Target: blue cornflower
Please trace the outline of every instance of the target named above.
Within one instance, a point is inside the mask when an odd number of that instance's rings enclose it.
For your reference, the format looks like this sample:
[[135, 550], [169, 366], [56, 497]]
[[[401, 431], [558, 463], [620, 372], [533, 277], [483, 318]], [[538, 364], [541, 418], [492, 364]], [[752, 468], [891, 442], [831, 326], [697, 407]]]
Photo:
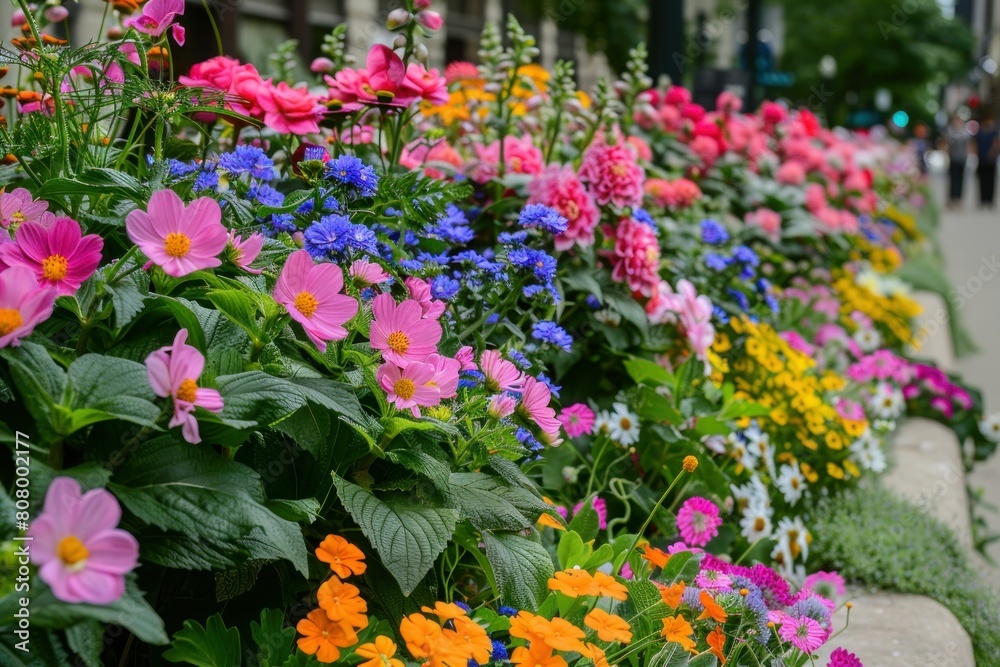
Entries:
[[730, 317], [728, 313], [723, 309], [717, 305], [713, 307], [713, 316], [722, 324], [728, 324]]
[[743, 281], [749, 281], [753, 279], [756, 275], [755, 269], [748, 265], [744, 265], [739, 272], [738, 277]]
[[296, 209], [296, 213], [304, 215], [312, 213], [315, 207], [313, 198], [310, 198], [303, 201]]
[[555, 209], [540, 203], [527, 205], [521, 212], [517, 223], [524, 228], [539, 228], [553, 234], [559, 234], [566, 231], [568, 227], [568, 223], [567, 219], [560, 215]]
[[351, 233], [353, 225], [346, 216], [338, 215], [330, 215], [322, 218], [307, 229], [304, 234], [304, 247], [314, 259], [321, 259], [330, 254], [342, 252], [348, 243], [347, 237]]
[[456, 296], [462, 287], [460, 282], [446, 275], [440, 275], [431, 280], [431, 294], [435, 299], [450, 300]]
[[538, 373], [537, 379], [548, 387], [552, 396], [558, 399], [560, 396], [562, 385], [557, 385], [544, 373]]
[[743, 292], [731, 288], [726, 291], [736, 302], [741, 309], [745, 311], [749, 309], [749, 302], [747, 297]]
[[446, 252], [436, 254], [426, 251], [422, 251], [417, 254], [417, 259], [421, 261], [421, 262], [433, 264], [440, 266], [447, 266], [450, 262], [450, 258]]
[[715, 253], [707, 253], [705, 256], [705, 263], [707, 268], [717, 271], [721, 271], [725, 269], [729, 266], [731, 260]]
[[527, 358], [527, 357], [517, 350], [512, 349], [508, 351], [508, 357], [519, 367], [523, 370], [531, 368], [532, 364]]
[[739, 245], [733, 251], [733, 256], [735, 260], [745, 265], [755, 267], [759, 265], [759, 259], [756, 253], [748, 247], [744, 245]]
[[780, 311], [780, 305], [776, 297], [770, 294], [764, 297], [766, 305], [770, 308], [772, 312], [777, 313]]
[[492, 640], [491, 660], [496, 661], [503, 661], [508, 660], [509, 656], [508, 650], [505, 644], [499, 640]]
[[729, 234], [723, 226], [713, 219], [707, 219], [702, 221], [701, 226], [701, 234], [703, 242], [713, 245], [719, 245], [729, 240]]
[[602, 306], [600, 299], [594, 294], [591, 294], [586, 297], [585, 301], [586, 305], [595, 310], [600, 309]]
[[524, 447], [530, 451], [535, 452], [542, 450], [544, 447], [530, 431], [523, 427], [519, 427], [514, 434], [517, 439]]
[[370, 197], [376, 193], [379, 178], [372, 167], [364, 164], [359, 158], [349, 155], [341, 155], [327, 163], [327, 177], [337, 181], [351, 186], [359, 190], [363, 196]]
[[193, 192], [198, 192], [209, 189], [214, 190], [218, 187], [219, 179], [219, 174], [214, 171], [202, 171], [197, 177], [192, 187]]
[[558, 346], [567, 352], [570, 352], [572, 348], [573, 338], [564, 328], [551, 321], [539, 321], [534, 324], [532, 330], [532, 337], [537, 340]]
[[528, 234], [524, 231], [520, 231], [516, 232], [501, 232], [498, 236], [498, 241], [504, 245], [511, 245], [523, 243], [527, 238]]
[[424, 268], [424, 263], [418, 259], [407, 259], [399, 261], [400, 266], [410, 272], [415, 272], [419, 271]]
[[323, 160], [329, 156], [326, 148], [322, 146], [317, 146], [308, 146], [304, 152], [304, 160]]
[[757, 291], [765, 294], [770, 292], [772, 286], [770, 282], [765, 278], [761, 278], [757, 280], [755, 287], [756, 286]]
[[333, 196], [327, 196], [323, 201], [322, 207], [324, 211], [338, 212], [342, 209], [339, 201]]
[[509, 617], [516, 616], [519, 612], [517, 609], [509, 606], [501, 605], [497, 610], [500, 615]]
[[285, 198], [284, 194], [266, 184], [254, 184], [249, 189], [247, 193], [247, 198], [252, 199], [265, 206], [277, 207], [283, 205]]
[[[174, 159], [170, 159], [168, 162], [171, 175], [175, 177], [182, 177], [187, 176], [199, 170], [200, 166], [193, 161], [187, 163]], [[151, 154], [149, 157], [152, 158]]]
[[427, 227], [425, 231], [428, 236], [436, 237], [449, 242], [459, 244], [465, 244], [472, 240], [475, 235], [474, 231], [468, 226], [468, 222], [459, 208], [450, 203], [446, 208], [447, 214], [439, 219], [433, 224]]
[[508, 253], [508, 260], [511, 264], [520, 268], [530, 269], [538, 281], [548, 283], [554, 279], [557, 266], [556, 260], [544, 251], [526, 248], [517, 248]]
[[632, 212], [632, 217], [636, 220], [653, 228], [656, 229], [656, 224], [650, 213], [643, 208], [635, 208]]
[[294, 216], [286, 213], [287, 214], [273, 214], [271, 217], [271, 227], [277, 232], [286, 232], [290, 233], [296, 231], [297, 227]]
[[274, 178], [273, 162], [260, 147], [243, 144], [237, 146], [233, 151], [219, 156], [219, 166], [235, 176], [250, 173], [253, 177], [265, 180], [270, 180]]
[[377, 254], [377, 246], [378, 240], [375, 234], [371, 229], [364, 225], [356, 224], [352, 224], [345, 237], [345, 243], [347, 248], [370, 254]]

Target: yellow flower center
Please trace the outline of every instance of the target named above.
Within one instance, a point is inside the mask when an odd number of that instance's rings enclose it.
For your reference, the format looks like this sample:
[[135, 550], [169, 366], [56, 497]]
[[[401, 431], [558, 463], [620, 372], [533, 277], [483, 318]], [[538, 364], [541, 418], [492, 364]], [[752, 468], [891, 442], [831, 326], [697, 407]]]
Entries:
[[624, 430], [630, 430], [632, 425], [630, 419], [626, 417], [622, 417], [620, 420], [620, 427]]
[[44, 280], [57, 281], [64, 279], [68, 272], [68, 263], [67, 258], [59, 254], [53, 254], [46, 258], [42, 262], [42, 272]]
[[164, 244], [164, 250], [170, 256], [176, 258], [182, 258], [190, 251], [191, 245], [191, 238], [184, 234], [177, 232], [171, 232], [166, 237]]
[[410, 342], [407, 335], [403, 332], [399, 331], [394, 331], [388, 335], [387, 344], [391, 350], [399, 354], [405, 354], [410, 346]]
[[613, 166], [611, 170], [614, 175], [621, 177], [625, 175], [628, 170], [627, 165], [622, 163], [618, 163]]
[[575, 220], [579, 217], [580, 211], [579, 206], [574, 202], [570, 201], [565, 203], [563, 208], [562, 215], [569, 220]]
[[15, 309], [0, 308], [0, 335], [7, 335], [21, 327], [23, 323], [22, 317], [19, 311]]
[[754, 523], [754, 527], [755, 531], [762, 531], [765, 526], [765, 519], [762, 517], [757, 517]]
[[304, 291], [301, 291], [296, 297], [294, 301], [295, 308], [306, 317], [311, 317], [316, 311], [319, 305], [318, 301], [312, 293]]
[[61, 540], [57, 548], [57, 554], [60, 560], [68, 566], [73, 566], [83, 561], [89, 557], [89, 552], [82, 542], [76, 536], [67, 536]]
[[416, 386], [412, 379], [402, 378], [394, 382], [393, 390], [396, 395], [405, 400], [411, 399], [415, 393]]
[[190, 403], [194, 403], [196, 399], [198, 386], [195, 379], [188, 378], [182, 381], [176, 393], [176, 399]]

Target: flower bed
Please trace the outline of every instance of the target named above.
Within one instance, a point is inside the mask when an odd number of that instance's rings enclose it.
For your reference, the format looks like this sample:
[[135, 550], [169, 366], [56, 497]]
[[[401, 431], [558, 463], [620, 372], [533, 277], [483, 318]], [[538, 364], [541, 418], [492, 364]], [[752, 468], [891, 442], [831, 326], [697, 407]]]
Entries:
[[[6, 57], [22, 71], [3, 139], [5, 189], [0, 196], [0, 364], [7, 440], [16, 456], [31, 453], [29, 487], [8, 473], [4, 538], [30, 538], [31, 654], [18, 653], [15, 610], [27, 588], [2, 589], [7, 655], [44, 664], [171, 661], [205, 665], [408, 664], [643, 665], [803, 664], [838, 631], [830, 620], [844, 593], [838, 574], [810, 571], [810, 506], [885, 468], [882, 445], [904, 413], [930, 414], [974, 439], [976, 459], [991, 454], [999, 428], [981, 416], [979, 395], [904, 353], [918, 309], [894, 271], [922, 244], [910, 211], [921, 205], [922, 186], [891, 141], [826, 130], [810, 112], [767, 103], [749, 115], [730, 94], [707, 112], [680, 87], [652, 88], [638, 50], [622, 80], [583, 94], [566, 62], [548, 72], [532, 63], [538, 51], [514, 20], [484, 30], [479, 64], [454, 63], [443, 73], [424, 67], [424, 45], [442, 20], [421, 0], [389, 15], [397, 47], [373, 46], [363, 69], [345, 61], [342, 28], [327, 38], [312, 89], [219, 56], [172, 80], [169, 43], [184, 40], [181, 2], [151, 0], [111, 30], [106, 42], [74, 50], [40, 33], [51, 12], [22, 15], [24, 35]], [[846, 650], [836, 651], [833, 667], [861, 664]]]

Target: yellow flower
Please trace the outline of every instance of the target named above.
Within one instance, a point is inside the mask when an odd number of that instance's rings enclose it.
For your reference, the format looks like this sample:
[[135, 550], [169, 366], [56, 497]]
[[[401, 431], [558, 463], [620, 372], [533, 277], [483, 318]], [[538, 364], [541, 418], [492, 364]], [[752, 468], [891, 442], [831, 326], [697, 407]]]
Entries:
[[834, 450], [839, 450], [843, 448], [844, 444], [843, 439], [840, 434], [834, 431], [830, 431], [826, 433], [825, 440], [826, 446]]
[[827, 462], [827, 473], [832, 477], [839, 480], [843, 480], [845, 476], [844, 471], [840, 466], [833, 462]]

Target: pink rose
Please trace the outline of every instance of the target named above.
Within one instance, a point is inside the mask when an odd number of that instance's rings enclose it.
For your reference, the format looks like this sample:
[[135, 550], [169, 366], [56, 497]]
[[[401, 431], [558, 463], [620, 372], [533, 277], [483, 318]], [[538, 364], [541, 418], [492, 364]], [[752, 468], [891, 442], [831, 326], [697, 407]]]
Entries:
[[318, 120], [324, 109], [319, 103], [317, 98], [304, 88], [294, 88], [282, 81], [275, 86], [261, 86], [258, 91], [258, 102], [264, 113], [264, 123], [276, 132], [300, 135], [319, 131]]

